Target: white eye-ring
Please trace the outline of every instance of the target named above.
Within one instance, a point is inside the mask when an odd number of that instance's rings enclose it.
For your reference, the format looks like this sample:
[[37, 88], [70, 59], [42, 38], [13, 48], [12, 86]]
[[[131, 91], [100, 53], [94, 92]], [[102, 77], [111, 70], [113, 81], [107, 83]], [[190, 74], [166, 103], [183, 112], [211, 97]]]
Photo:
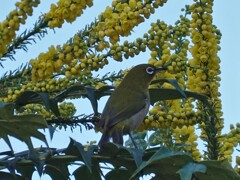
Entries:
[[153, 67], [147, 67], [146, 70], [147, 73], [151, 75], [154, 74], [154, 70], [155, 71]]

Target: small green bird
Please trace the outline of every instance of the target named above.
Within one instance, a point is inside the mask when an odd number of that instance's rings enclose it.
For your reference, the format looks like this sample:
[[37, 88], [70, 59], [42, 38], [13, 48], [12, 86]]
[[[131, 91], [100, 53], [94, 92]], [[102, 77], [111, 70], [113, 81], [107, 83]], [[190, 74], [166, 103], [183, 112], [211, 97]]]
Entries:
[[103, 144], [108, 143], [111, 137], [113, 142], [118, 144], [123, 145], [123, 135], [128, 134], [132, 140], [135, 147], [137, 147], [133, 140], [131, 136], [130, 132], [137, 129], [144, 119], [148, 112], [150, 104], [150, 99], [148, 87], [151, 81], [156, 73], [162, 70], [166, 70], [166, 67], [162, 67], [158, 68], [152, 65], [148, 64], [141, 64], [132, 68], [109, 98], [102, 113], [101, 118], [97, 126], [103, 134], [98, 144], [101, 148]]

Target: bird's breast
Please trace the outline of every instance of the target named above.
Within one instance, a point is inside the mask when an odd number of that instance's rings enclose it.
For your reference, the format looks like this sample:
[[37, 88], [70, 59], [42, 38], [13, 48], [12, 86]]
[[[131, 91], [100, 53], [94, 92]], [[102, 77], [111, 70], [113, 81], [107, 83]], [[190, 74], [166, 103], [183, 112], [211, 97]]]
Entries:
[[131, 131], [133, 131], [137, 129], [143, 121], [148, 112], [150, 104], [150, 101], [148, 97], [146, 100], [145, 106], [139, 111], [133, 115], [123, 122], [124, 124], [123, 134], [127, 134]]

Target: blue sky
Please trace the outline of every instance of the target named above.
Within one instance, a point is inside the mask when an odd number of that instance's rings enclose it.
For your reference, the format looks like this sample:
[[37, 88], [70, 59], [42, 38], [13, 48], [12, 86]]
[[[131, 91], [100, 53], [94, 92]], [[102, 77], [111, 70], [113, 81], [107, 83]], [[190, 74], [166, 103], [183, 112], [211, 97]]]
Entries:
[[[239, 110], [240, 96], [239, 94], [240, 90], [239, 80], [240, 76], [240, 44], [239, 46], [240, 38], [239, 32], [240, 26], [239, 21], [240, 13], [239, 9], [240, 5], [240, 0], [216, 0], [214, 3], [214, 11], [213, 15], [214, 23], [221, 31], [223, 35], [221, 42], [221, 50], [219, 54], [221, 61], [222, 80], [220, 89], [225, 122], [224, 132], [228, 132], [230, 123], [236, 124], [240, 118], [240, 108]], [[79, 18], [73, 24], [64, 24], [62, 29], [56, 29], [56, 33], [50, 30], [48, 36], [41, 41], [37, 40], [37, 44], [29, 46], [29, 50], [27, 53], [23, 51], [17, 51], [16, 57], [17, 61], [15, 62], [8, 61], [3, 63], [5, 69], [0, 69], [0, 77], [6, 70], [18, 68], [19, 64], [29, 61], [29, 59], [37, 57], [40, 52], [45, 52], [50, 45], [64, 44], [68, 39], [79, 30], [81, 30], [85, 25], [94, 20], [97, 15], [105, 9], [106, 5], [112, 4], [110, 0], [106, 0], [104, 1], [95, 1], [95, 6], [89, 9]], [[149, 27], [148, 25], [153, 22], [158, 18], [167, 22], [168, 23], [174, 23], [180, 14], [180, 9], [186, 4], [193, 1], [187, 0], [171, 0], [162, 8], [158, 9], [151, 19], [134, 29], [133, 37], [126, 38], [130, 40], [143, 35], [142, 32], [146, 32]], [[69, 136], [83, 143], [94, 139], [98, 140], [100, 138], [100, 134], [96, 134], [92, 132], [85, 132], [80, 134], [78, 129], [73, 132], [68, 132], [62, 131], [56, 134], [51, 144], [54, 147], [66, 147], [69, 141]], [[112, 71], [113, 67], [116, 72], [122, 68], [128, 68], [134, 65], [146, 62], [150, 56], [146, 55], [141, 57], [142, 58], [137, 57], [133, 59], [127, 60], [122, 63], [111, 61], [110, 64], [99, 72], [102, 73]], [[31, 28], [33, 23], [35, 22], [40, 14], [48, 11], [50, 3], [57, 1], [50, 0], [48, 1], [42, 1], [41, 5], [34, 12], [33, 16], [27, 20], [27, 23], [20, 31], [24, 30], [24, 28]], [[0, 20], [1, 21], [5, 18], [9, 11], [13, 10], [15, 1], [13, 0], [5, 1], [7, 0], [0, 0], [1, 7]], [[76, 102], [77, 106], [81, 112], [90, 112], [90, 103], [82, 99]], [[20, 141], [12, 140], [17, 151], [24, 150], [26, 147]], [[100, 110], [104, 107], [105, 98], [100, 105]], [[81, 104], [85, 105], [83, 110]]]
[[216, 1], [214, 9], [214, 22], [222, 32], [221, 49], [219, 56], [221, 60], [221, 70], [222, 72], [221, 77], [222, 79], [221, 84], [220, 91], [222, 95], [221, 99], [222, 99], [223, 108], [225, 123], [227, 125], [230, 123], [234, 123], [240, 122], [240, 112], [239, 108], [240, 96], [239, 91], [240, 93], [240, 86], [238, 82], [240, 75], [239, 67], [240, 65], [240, 47], [239, 43], [240, 39], [239, 31], [240, 25], [239, 23], [237, 23], [240, 16], [240, 12], [236, 8], [240, 6], [240, 1], [236, 0], [232, 0], [228, 1]]

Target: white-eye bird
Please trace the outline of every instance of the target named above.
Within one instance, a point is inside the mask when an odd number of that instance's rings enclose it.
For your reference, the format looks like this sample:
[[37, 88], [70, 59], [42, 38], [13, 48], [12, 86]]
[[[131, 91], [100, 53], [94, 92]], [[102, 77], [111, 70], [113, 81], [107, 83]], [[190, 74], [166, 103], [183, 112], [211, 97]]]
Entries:
[[133, 140], [131, 136], [130, 132], [136, 130], [143, 121], [148, 112], [150, 104], [150, 100], [148, 87], [151, 81], [156, 73], [162, 70], [166, 70], [166, 67], [162, 67], [158, 68], [152, 65], [148, 64], [141, 64], [132, 68], [124, 78], [120, 84], [111, 95], [106, 104], [97, 127], [103, 133], [101, 138], [98, 144], [101, 148], [103, 144], [108, 143], [111, 138], [113, 142], [118, 144], [123, 145], [123, 135], [128, 134], [132, 140], [135, 147], [137, 147]]

